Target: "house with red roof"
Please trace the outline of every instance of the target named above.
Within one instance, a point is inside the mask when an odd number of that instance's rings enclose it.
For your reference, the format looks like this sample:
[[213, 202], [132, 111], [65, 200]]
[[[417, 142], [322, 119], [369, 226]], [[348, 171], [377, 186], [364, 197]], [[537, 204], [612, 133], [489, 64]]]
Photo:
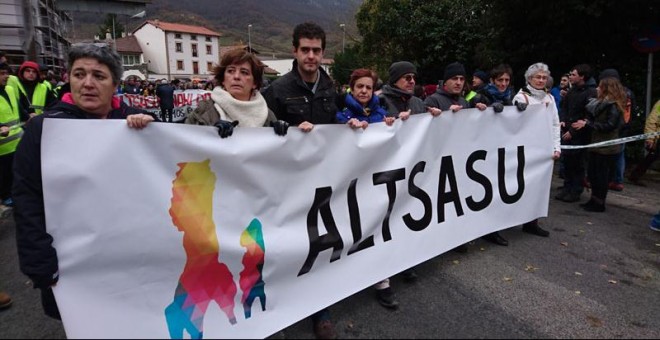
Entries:
[[122, 37], [115, 40], [116, 50], [122, 59], [122, 64], [124, 71], [121, 79], [125, 79], [130, 76], [136, 76], [142, 80], [147, 79], [148, 73], [147, 65], [144, 59], [142, 50], [135, 36], [131, 35], [126, 36], [125, 33]]
[[169, 80], [180, 79], [207, 79], [212, 76], [213, 65], [219, 63], [220, 57], [219, 39], [221, 34], [204, 27], [174, 23], [170, 23], [157, 20], [148, 20], [136, 28], [133, 33], [142, 51], [144, 60], [147, 66], [150, 79], [160, 79], [164, 78]]

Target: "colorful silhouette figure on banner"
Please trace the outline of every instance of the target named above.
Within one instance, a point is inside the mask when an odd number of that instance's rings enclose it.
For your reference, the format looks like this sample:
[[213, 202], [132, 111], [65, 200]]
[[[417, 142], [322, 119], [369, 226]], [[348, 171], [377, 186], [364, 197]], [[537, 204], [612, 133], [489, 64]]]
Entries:
[[264, 288], [265, 284], [263, 280], [262, 274], [265, 256], [265, 246], [263, 236], [261, 223], [257, 219], [253, 219], [249, 226], [243, 231], [240, 241], [241, 246], [246, 247], [246, 252], [243, 257], [242, 262], [244, 266], [244, 270], [240, 274], [240, 286], [243, 292], [241, 300], [244, 308], [245, 319], [251, 318], [251, 307], [255, 299], [259, 298], [261, 305], [262, 311], [265, 311], [266, 297]]
[[183, 244], [187, 257], [185, 266], [178, 282], [173, 301], [165, 310], [165, 314], [171, 338], [183, 338], [183, 330], [187, 331], [193, 339], [203, 339], [203, 322], [206, 311], [210, 302], [215, 301], [228, 318], [231, 324], [235, 324], [234, 301], [237, 291], [231, 272], [225, 264], [218, 261], [220, 249], [212, 216], [212, 198], [215, 186], [216, 176], [210, 169], [210, 160], [200, 162], [178, 163], [179, 169], [173, 182], [171, 205], [169, 212], [173, 222], [179, 231], [183, 232]]

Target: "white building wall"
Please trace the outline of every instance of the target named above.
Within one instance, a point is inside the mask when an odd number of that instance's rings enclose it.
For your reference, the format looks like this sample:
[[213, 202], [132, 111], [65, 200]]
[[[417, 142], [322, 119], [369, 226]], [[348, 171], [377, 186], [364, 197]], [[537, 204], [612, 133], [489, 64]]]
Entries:
[[[192, 40], [192, 35], [188, 33], [170, 32], [165, 32], [151, 24], [147, 23], [134, 33], [142, 50], [145, 61], [148, 65], [149, 73], [149, 78], [167, 78], [169, 66], [169, 81], [178, 78], [191, 78], [198, 77], [205, 79], [212, 75], [212, 71], [209, 71], [207, 63], [215, 64], [219, 63], [219, 38], [216, 36], [211, 36], [211, 41], [207, 43], [205, 35], [196, 35], [196, 40]], [[193, 57], [192, 50], [192, 44], [197, 44], [197, 57]], [[193, 73], [193, 62], [198, 61], [198, 73]], [[211, 53], [207, 55], [206, 50], [207, 45], [211, 45]], [[183, 69], [178, 69], [178, 61], [182, 61], [183, 65]], [[181, 51], [176, 50], [177, 43], [181, 43]], [[180, 34], [180, 38], [175, 37]]]
[[269, 67], [279, 72], [279, 76], [282, 76], [292, 70], [293, 62], [294, 59], [279, 59], [275, 60], [262, 60], [263, 63]]
[[[168, 73], [167, 68], [168, 67], [167, 63], [165, 39], [165, 32], [158, 28], [152, 25], [147, 23], [134, 33], [135, 36], [142, 50], [145, 63], [147, 63], [149, 72], [158, 74], [166, 77]], [[176, 64], [169, 66], [175, 69], [176, 68]]]
[[[178, 77], [186, 78], [199, 77], [205, 79], [213, 73], [208, 70], [207, 63], [210, 62], [213, 64], [219, 63], [219, 38], [212, 35], [210, 43], [206, 41], [206, 36], [202, 35], [196, 35], [196, 40], [192, 40], [192, 34], [187, 33], [167, 32], [168, 38], [168, 48], [170, 60], [170, 65], [172, 65], [172, 75]], [[197, 57], [193, 57], [193, 44], [197, 44]], [[193, 64], [194, 61], [198, 62], [198, 72], [194, 73]], [[177, 69], [178, 61], [183, 61], [183, 70]], [[211, 54], [207, 54], [206, 48], [207, 44], [211, 46]], [[180, 52], [177, 52], [176, 47], [177, 43], [180, 43], [182, 48]], [[178, 33], [182, 38], [174, 38]]]

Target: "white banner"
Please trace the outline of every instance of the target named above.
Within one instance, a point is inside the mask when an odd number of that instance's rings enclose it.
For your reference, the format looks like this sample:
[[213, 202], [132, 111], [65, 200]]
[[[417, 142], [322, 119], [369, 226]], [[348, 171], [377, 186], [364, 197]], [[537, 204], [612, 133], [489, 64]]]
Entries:
[[[200, 101], [210, 98], [212, 92], [196, 89], [182, 91], [177, 89], [174, 93], [174, 108], [172, 111], [173, 122], [183, 122], [189, 113], [195, 109]], [[129, 106], [140, 108], [158, 115], [159, 119], [163, 120], [161, 111], [159, 98], [156, 96], [146, 96], [135, 94], [119, 94], [118, 96]]]
[[501, 112], [468, 110], [433, 117], [426, 113], [392, 125], [372, 124], [365, 130], [353, 130], [344, 125], [318, 125], [307, 135], [292, 127], [285, 137], [275, 135], [271, 128], [236, 128], [232, 137], [221, 140], [214, 127], [154, 123], [141, 131], [129, 129], [124, 121], [47, 119], [44, 128], [42, 147], [44, 186], [48, 231], [53, 235], [60, 266], [60, 279], [55, 291], [68, 338], [164, 338], [171, 337], [248, 338], [267, 336], [378, 281], [492, 231], [514, 226], [547, 215], [552, 165], [551, 114], [557, 114], [553, 106], [531, 105], [523, 114], [510, 107]]

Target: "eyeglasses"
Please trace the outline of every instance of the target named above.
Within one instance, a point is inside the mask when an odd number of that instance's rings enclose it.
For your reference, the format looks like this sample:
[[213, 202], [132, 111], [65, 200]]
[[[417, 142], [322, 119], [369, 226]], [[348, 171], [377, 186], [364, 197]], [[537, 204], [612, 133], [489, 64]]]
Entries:
[[541, 80], [547, 80], [548, 78], [547, 76], [543, 75], [537, 75], [533, 76], [534, 79]]
[[409, 75], [406, 75], [402, 77], [405, 81], [410, 82], [415, 80], [416, 78], [416, 76], [412, 74], [407, 74]]

